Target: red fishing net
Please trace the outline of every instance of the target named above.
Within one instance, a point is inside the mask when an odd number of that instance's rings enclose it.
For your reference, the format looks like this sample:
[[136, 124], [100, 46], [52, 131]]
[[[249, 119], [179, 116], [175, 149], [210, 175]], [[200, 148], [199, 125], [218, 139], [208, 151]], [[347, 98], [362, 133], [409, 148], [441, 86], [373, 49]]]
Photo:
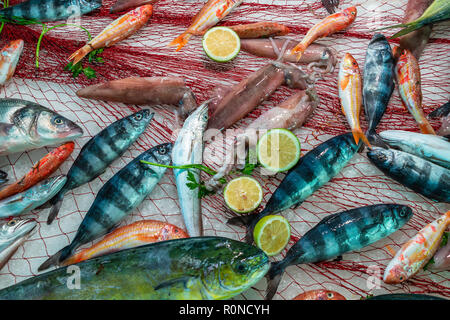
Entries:
[[[84, 136], [76, 141], [75, 151], [56, 173], [64, 175], [86, 141], [106, 126], [132, 112], [137, 111], [140, 107], [78, 98], [75, 94], [77, 90], [90, 84], [132, 76], [182, 76], [196, 95], [198, 102], [206, 100], [217, 85], [233, 85], [269, 61], [242, 52], [231, 62], [224, 64], [214, 63], [204, 55], [199, 37], [193, 37], [179, 53], [167, 44], [185, 30], [194, 16], [203, 6], [204, 1], [162, 0], [154, 6], [153, 16], [148, 24], [138, 33], [103, 52], [105, 63], [91, 66], [97, 73], [97, 78], [89, 80], [82, 75], [75, 79], [63, 69], [70, 54], [83, 45], [88, 38], [84, 32], [75, 28], [57, 28], [44, 35], [40, 52], [39, 69], [35, 65], [35, 48], [41, 31], [40, 26], [5, 25], [0, 37], [2, 46], [12, 39], [21, 38], [25, 40], [25, 47], [14, 78], [1, 92], [1, 96], [35, 101], [77, 122], [84, 130]], [[284, 275], [274, 299], [290, 299], [304, 291], [321, 288], [338, 291], [349, 299], [358, 299], [370, 294], [409, 292], [435, 294], [450, 298], [449, 273], [424, 271], [402, 285], [385, 285], [381, 278], [385, 267], [392, 257], [390, 251], [397, 251], [402, 244], [425, 225], [450, 209], [448, 204], [434, 202], [413, 192], [385, 176], [369, 162], [364, 152], [356, 155], [340, 174], [310, 197], [299, 208], [281, 213], [291, 222], [293, 238], [288, 247], [319, 221], [330, 214], [365, 205], [383, 203], [406, 204], [414, 210], [414, 216], [407, 225], [387, 238], [356, 252], [345, 254], [343, 260], [288, 267]], [[173, 140], [174, 116], [169, 108], [153, 108], [157, 112], [150, 127], [140, 139], [101, 176], [92, 182], [69, 192], [66, 196], [58, 218], [51, 226], [45, 224], [49, 210], [35, 211], [25, 217], [34, 217], [39, 223], [38, 229], [0, 272], [0, 287], [6, 287], [37, 274], [38, 266], [72, 239], [81, 221], [103, 183], [133, 158], [151, 146]], [[359, 3], [357, 18], [348, 30], [317, 41], [335, 48], [341, 58], [345, 52], [350, 52], [362, 68], [367, 45], [376, 28], [401, 22], [406, 1], [341, 1], [340, 9]], [[327, 14], [320, 1], [276, 0], [245, 0], [243, 4], [230, 14], [221, 24], [230, 25], [247, 22], [270, 21], [284, 23], [291, 29], [293, 38], [300, 40], [310, 27]], [[447, 24], [435, 25], [429, 42], [420, 60], [424, 111], [426, 115], [450, 99], [450, 57], [448, 53], [450, 40]], [[301, 141], [303, 153], [331, 137], [349, 130], [339, 104], [337, 89], [337, 69], [315, 84], [321, 104], [302, 128], [295, 131]], [[140, 219], [155, 219], [169, 222], [183, 227], [173, 175], [170, 169], [153, 192], [121, 225]], [[225, 206], [222, 195], [205, 197], [202, 203], [205, 234], [244, 239], [244, 229], [224, 223], [231, 215]], [[402, 105], [396, 89], [387, 110], [379, 126], [378, 130], [395, 129], [419, 131], [414, 119]], [[0, 158], [0, 169], [9, 173], [11, 180], [21, 177], [29, 168], [53, 148], [44, 148]], [[113, 1], [104, 0], [102, 9], [81, 18], [81, 23], [94, 36], [119, 15], [108, 13]], [[242, 127], [263, 112], [286, 98], [292, 90], [281, 86], [271, 97], [235, 127]], [[218, 169], [225, 149], [213, 143], [205, 146], [205, 165]], [[283, 178], [283, 173], [270, 177], [258, 175], [257, 170], [254, 175], [261, 183], [265, 193], [262, 207]], [[265, 279], [238, 298], [261, 299], [265, 292]], [[430, 122], [436, 130], [440, 124], [437, 119]], [[362, 114], [362, 128], [366, 129], [367, 124]], [[272, 259], [279, 261], [287, 251]], [[387, 36], [393, 34], [394, 30], [385, 31]], [[21, 1], [11, 1], [11, 5]]]

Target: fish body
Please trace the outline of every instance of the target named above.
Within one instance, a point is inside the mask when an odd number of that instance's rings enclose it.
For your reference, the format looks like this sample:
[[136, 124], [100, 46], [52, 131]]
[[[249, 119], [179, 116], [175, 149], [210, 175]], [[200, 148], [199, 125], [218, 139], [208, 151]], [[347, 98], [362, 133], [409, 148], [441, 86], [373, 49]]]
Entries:
[[400, 49], [400, 47], [395, 47], [393, 51], [394, 56], [398, 58], [395, 67], [395, 75], [398, 89], [401, 99], [418, 124], [422, 133], [429, 134], [435, 134], [434, 130], [428, 121], [422, 109], [421, 73], [417, 59], [413, 56], [411, 52], [406, 49]]
[[113, 5], [110, 10], [110, 13], [115, 13], [123, 11], [127, 9], [136, 7], [148, 4], [152, 5], [156, 3], [161, 0], [117, 0]]
[[106, 234], [114, 228], [148, 196], [163, 176], [167, 168], [162, 167], [152, 166], [140, 162], [142, 160], [165, 165], [169, 165], [171, 160], [172, 143], [165, 143], [152, 148], [143, 153], [134, 159], [107, 181], [99, 191], [79, 227], [75, 236], [69, 245], [62, 249], [42, 264], [38, 269], [39, 271], [44, 270], [53, 264], [57, 264], [62, 262], [72, 255], [77, 248]]
[[289, 28], [281, 24], [273, 22], [256, 22], [258, 23], [253, 23], [237, 25], [226, 26], [231, 29], [237, 33], [240, 39], [257, 38], [262, 38], [278, 36], [282, 36], [287, 34], [290, 32]]
[[99, 0], [28, 0], [11, 7], [8, 7], [0, 10], [0, 17], [3, 17], [11, 19], [16, 18], [21, 18], [29, 20], [37, 20], [43, 22], [63, 20], [73, 17], [75, 17], [87, 14], [101, 7], [103, 1]]
[[2, 269], [11, 257], [16, 251], [27, 239], [31, 233], [37, 225], [36, 221], [32, 219], [13, 219], [5, 223], [0, 226], [0, 270]]
[[413, 132], [398, 130], [388, 130], [380, 132], [381, 139], [390, 146], [400, 149], [402, 151], [415, 155], [444, 167], [450, 170], [450, 142], [446, 138], [434, 135], [417, 133]]
[[152, 5], [143, 5], [122, 15], [111, 23], [99, 34], [84, 46], [72, 54], [69, 58], [69, 60], [73, 60], [73, 65], [77, 64], [80, 61], [88, 54], [94, 50], [105, 47], [110, 47], [134, 34], [146, 24], [152, 15], [153, 11]]
[[81, 288], [74, 290], [63, 284], [71, 280], [67, 267], [59, 268], [25, 280], [13, 286], [0, 290], [0, 299], [13, 299], [17, 300], [28, 299], [43, 300], [50, 299], [85, 300], [109, 300], [113, 299], [128, 300], [168, 300], [229, 299], [248, 289], [259, 281], [269, 269], [269, 258], [258, 248], [238, 241], [219, 237], [197, 237], [163, 241], [125, 250], [85, 261], [75, 264], [80, 268]]
[[67, 183], [55, 197], [48, 202], [52, 206], [47, 223], [50, 225], [57, 215], [63, 200], [65, 193], [93, 180], [104, 172], [109, 165], [123, 154], [139, 137], [147, 128], [154, 114], [147, 109], [144, 109], [114, 122], [94, 136], [83, 146], [67, 174]]
[[387, 294], [379, 295], [368, 298], [366, 299], [371, 300], [448, 300], [443, 298], [435, 296], [420, 294], [399, 293], [395, 294]]
[[429, 269], [435, 271], [450, 271], [450, 243], [449, 241], [446, 245], [438, 249], [436, 253], [435, 253], [433, 257], [433, 261], [434, 262], [429, 265]]
[[297, 54], [297, 60], [299, 60], [306, 49], [309, 45], [315, 41], [320, 38], [326, 37], [332, 34], [343, 30], [347, 28], [355, 19], [357, 15], [357, 11], [356, 7], [352, 6], [342, 11], [328, 16], [324, 19], [318, 23], [313, 26], [307, 33], [301, 42], [296, 45], [292, 50], [293, 53]]
[[0, 185], [1, 185], [7, 182], [8, 181], [7, 176], [8, 178], [8, 174], [0, 170]]
[[431, 199], [442, 202], [450, 202], [450, 170], [414, 155], [402, 151], [391, 149], [385, 149], [374, 146], [367, 154], [371, 162], [387, 175], [403, 185]]
[[12, 184], [0, 189], [0, 200], [1, 200], [26, 190], [52, 175], [71, 154], [74, 149], [74, 142], [67, 142], [49, 153], [37, 162], [28, 173]]
[[35, 149], [40, 147], [72, 141], [82, 135], [83, 131], [80, 127], [70, 120], [47, 108], [32, 102], [16, 99], [4, 98], [0, 100], [0, 155], [5, 155]]
[[293, 298], [292, 300], [346, 300], [346, 298], [340, 294], [334, 291], [326, 290], [311, 290], [300, 294]]
[[[172, 156], [173, 165], [176, 166], [191, 164], [202, 164], [203, 158], [203, 149], [204, 145], [203, 136], [205, 130], [208, 122], [208, 101], [197, 108], [185, 121], [183, 127], [179, 133], [174, 146]], [[197, 182], [200, 182], [200, 169], [174, 169], [173, 172], [175, 177], [179, 202], [187, 233], [190, 237], [203, 236], [203, 228], [201, 210], [201, 201], [198, 195], [198, 190], [188, 188], [187, 183], [189, 183], [188, 177], [188, 173], [191, 172]]]
[[365, 110], [365, 115], [368, 122], [368, 130], [366, 134], [370, 142], [375, 145], [382, 144], [375, 130], [385, 111], [395, 86], [394, 81], [394, 60], [391, 48], [384, 35], [378, 33], [374, 35], [368, 46], [366, 52], [364, 69], [363, 74], [363, 103]]
[[21, 38], [17, 40], [14, 40], [10, 42], [4, 47], [0, 53], [0, 86], [5, 84], [9, 80], [11, 79], [14, 74], [18, 62], [21, 55], [23, 51], [24, 46], [24, 42]]
[[183, 238], [187, 238], [188, 234], [183, 230], [171, 224], [154, 220], [141, 220], [125, 226], [120, 227], [108, 234], [100, 241], [88, 248], [81, 250], [61, 263], [65, 266], [103, 255], [130, 248], [136, 247], [155, 242]]
[[359, 119], [362, 106], [362, 81], [358, 63], [350, 53], [346, 53], [341, 62], [338, 78], [338, 89], [342, 110], [352, 131], [353, 136], [357, 145], [361, 138], [367, 146], [371, 146], [361, 128]]
[[177, 46], [176, 52], [186, 45], [192, 35], [201, 35], [210, 28], [214, 26], [226, 16], [234, 9], [241, 4], [244, 0], [208, 0], [201, 10], [195, 17], [193, 21], [186, 31], [179, 36], [175, 39], [168, 45], [173, 46]]
[[386, 267], [383, 277], [383, 282], [390, 284], [396, 284], [401, 283], [411, 278], [422, 269], [433, 256], [439, 247], [440, 245], [443, 234], [450, 224], [450, 210], [447, 213], [427, 225], [423, 228], [413, 237], [403, 245]]
[[269, 282], [266, 299], [271, 299], [275, 293], [284, 270], [290, 265], [294, 265], [319, 262], [340, 256], [348, 252], [360, 249], [388, 236], [400, 228], [409, 221], [413, 214], [412, 210], [408, 206], [391, 204], [380, 204], [369, 206], [361, 207], [329, 215], [323, 219], [291, 247], [283, 260], [273, 263], [268, 273]]
[[48, 179], [20, 193], [11, 196], [0, 201], [0, 218], [6, 218], [12, 216], [17, 216], [28, 212], [42, 205], [52, 198], [56, 194], [57, 194], [66, 182], [67, 178], [63, 175], [59, 175]]

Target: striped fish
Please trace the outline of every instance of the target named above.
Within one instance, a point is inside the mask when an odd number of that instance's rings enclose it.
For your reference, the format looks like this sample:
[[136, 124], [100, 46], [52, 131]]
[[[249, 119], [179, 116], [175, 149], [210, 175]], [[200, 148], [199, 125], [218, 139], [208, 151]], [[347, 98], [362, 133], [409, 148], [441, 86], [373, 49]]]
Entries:
[[359, 145], [354, 143], [354, 139], [351, 133], [347, 133], [332, 138], [324, 142], [300, 158], [299, 162], [289, 171], [267, 203], [265, 208], [259, 214], [243, 215], [231, 219], [226, 223], [237, 225], [247, 225], [246, 241], [251, 243], [253, 236], [253, 228], [259, 220], [267, 215], [280, 212], [289, 208], [298, 206], [314, 192], [329, 181], [341, 171], [354, 155], [361, 145], [361, 140]]
[[266, 276], [269, 280], [266, 297], [266, 299], [272, 299], [276, 291], [282, 275], [287, 266], [310, 263], [314, 263], [327, 260], [338, 257], [348, 252], [360, 249], [388, 236], [406, 224], [413, 215], [412, 209], [404, 205], [386, 204], [379, 204], [370, 206], [361, 207], [330, 215], [324, 218], [289, 249], [284, 259], [278, 262], [273, 262]]
[[24, 42], [21, 38], [17, 40], [14, 40], [10, 42], [4, 47], [0, 53], [0, 86], [5, 84], [9, 80], [13, 77], [15, 70], [20, 57], [23, 51], [24, 46]]
[[74, 238], [70, 244], [62, 249], [42, 264], [38, 269], [40, 271], [44, 270], [51, 266], [62, 262], [72, 255], [77, 248], [106, 234], [114, 228], [148, 196], [163, 176], [167, 169], [163, 167], [152, 166], [139, 162], [142, 160], [167, 165], [171, 164], [172, 143], [164, 143], [148, 150], [134, 159], [111, 178], [104, 185], [99, 191], [93, 203], [84, 218]]
[[393, 179], [407, 187], [433, 200], [444, 202], [450, 202], [450, 170], [414, 155], [397, 150], [374, 147], [367, 154], [369, 158], [380, 170]]
[[56, 217], [62, 204], [65, 193], [82, 185], [91, 181], [103, 173], [110, 164], [124, 153], [139, 137], [146, 129], [154, 115], [150, 110], [145, 109], [117, 121], [111, 124], [89, 140], [83, 147], [69, 170], [67, 174], [67, 182], [61, 190], [49, 203], [52, 207], [46, 224], [51, 224]]

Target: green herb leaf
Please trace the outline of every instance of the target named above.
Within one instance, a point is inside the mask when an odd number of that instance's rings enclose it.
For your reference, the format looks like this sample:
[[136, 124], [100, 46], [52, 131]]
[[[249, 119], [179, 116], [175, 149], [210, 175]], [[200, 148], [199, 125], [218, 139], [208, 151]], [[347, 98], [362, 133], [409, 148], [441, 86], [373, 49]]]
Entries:
[[96, 72], [91, 68], [89, 67], [87, 67], [83, 69], [83, 72], [88, 79], [91, 79], [96, 78]]
[[427, 270], [427, 269], [430, 265], [435, 263], [433, 256], [423, 268], [424, 271]]
[[447, 245], [449, 236], [449, 232], [444, 232], [442, 239], [442, 241], [440, 245], [442, 247], [446, 245]]

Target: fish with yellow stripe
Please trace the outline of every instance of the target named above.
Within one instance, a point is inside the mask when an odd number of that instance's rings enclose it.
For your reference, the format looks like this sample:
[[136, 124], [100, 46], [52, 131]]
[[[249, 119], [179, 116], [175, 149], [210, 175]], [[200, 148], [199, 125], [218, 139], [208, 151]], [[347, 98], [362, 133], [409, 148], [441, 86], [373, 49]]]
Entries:
[[370, 147], [371, 146], [368, 140], [364, 134], [360, 126], [360, 121], [359, 119], [362, 106], [362, 79], [358, 63], [350, 53], [346, 53], [341, 61], [340, 66], [338, 80], [338, 86], [339, 96], [341, 103], [342, 110], [351, 128], [356, 145], [359, 143], [359, 139], [362, 139], [365, 144]]

